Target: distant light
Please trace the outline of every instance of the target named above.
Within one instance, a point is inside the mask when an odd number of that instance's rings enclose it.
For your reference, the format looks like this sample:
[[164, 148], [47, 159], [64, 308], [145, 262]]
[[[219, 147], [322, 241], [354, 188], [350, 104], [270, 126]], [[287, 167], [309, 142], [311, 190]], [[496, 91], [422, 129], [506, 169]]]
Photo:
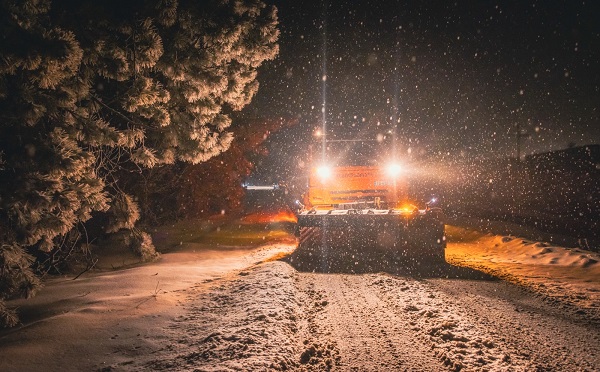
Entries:
[[431, 205], [436, 203], [437, 202], [437, 198], [433, 197], [432, 197], [429, 202], [426, 203], [427, 208], [429, 208]]
[[248, 190], [275, 190], [279, 189], [279, 185], [278, 184], [274, 184], [272, 185], [246, 185], [245, 189], [246, 188]]

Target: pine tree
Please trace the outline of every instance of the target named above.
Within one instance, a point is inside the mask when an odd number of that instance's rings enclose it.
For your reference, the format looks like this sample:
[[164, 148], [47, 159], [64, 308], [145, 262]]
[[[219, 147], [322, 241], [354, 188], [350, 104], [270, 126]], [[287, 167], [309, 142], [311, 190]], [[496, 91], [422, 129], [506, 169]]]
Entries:
[[[72, 0], [6, 0], [0, 6], [0, 168], [0, 277], [5, 285], [0, 286], [0, 315], [4, 308], [2, 300], [18, 295], [34, 293], [39, 283], [32, 270], [30, 253], [55, 252], [76, 241], [84, 234], [86, 221], [102, 212], [109, 218], [104, 232], [121, 234], [129, 247], [146, 256], [154, 255], [150, 236], [134, 228], [140, 214], [134, 198], [120, 190], [120, 169], [136, 170], [179, 161], [201, 163], [227, 150], [232, 140], [230, 113], [244, 107], [257, 91], [257, 67], [276, 56], [278, 35], [276, 10], [257, 0], [216, 0], [199, 2], [191, 0], [78, 1]], [[14, 324], [14, 316], [7, 314], [0, 323]]]
[[200, 164], [186, 164], [181, 171], [178, 185], [173, 187], [173, 192], [176, 197], [176, 204], [179, 209], [179, 215], [188, 218], [211, 216], [222, 212], [235, 216], [242, 211], [245, 194], [242, 184], [254, 168], [256, 161], [267, 154], [267, 149], [264, 143], [270, 134], [288, 126], [297, 125], [297, 120], [289, 120], [241, 119], [234, 130], [236, 137], [229, 151], [219, 156]]

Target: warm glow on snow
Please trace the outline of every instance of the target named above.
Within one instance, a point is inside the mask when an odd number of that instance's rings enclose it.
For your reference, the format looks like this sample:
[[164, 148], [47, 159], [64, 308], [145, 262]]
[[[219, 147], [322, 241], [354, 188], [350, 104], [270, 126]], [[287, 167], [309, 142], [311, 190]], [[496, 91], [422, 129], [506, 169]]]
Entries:
[[296, 215], [293, 212], [285, 210], [271, 212], [267, 211], [263, 211], [251, 214], [245, 216], [240, 220], [244, 223], [281, 223], [283, 222], [296, 223], [297, 221]]

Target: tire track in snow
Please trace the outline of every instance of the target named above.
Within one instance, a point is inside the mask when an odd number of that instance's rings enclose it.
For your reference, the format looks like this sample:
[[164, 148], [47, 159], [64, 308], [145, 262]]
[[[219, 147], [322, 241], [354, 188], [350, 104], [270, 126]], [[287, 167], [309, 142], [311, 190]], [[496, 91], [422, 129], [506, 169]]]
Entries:
[[[409, 278], [395, 277], [387, 275], [371, 275], [371, 281], [376, 290], [387, 297], [390, 304], [403, 312], [404, 316], [420, 343], [428, 346], [435, 357], [449, 369], [456, 370], [525, 371], [531, 370], [531, 366], [526, 357], [519, 355], [511, 345], [507, 345], [494, 337], [495, 329], [481, 322], [481, 316], [485, 313], [471, 314], [453, 297], [445, 294], [426, 282]], [[453, 282], [459, 289], [468, 281], [458, 280]]]
[[494, 283], [476, 282], [464, 282], [458, 287], [454, 281], [441, 279], [427, 281], [430, 285], [442, 294], [456, 300], [465, 316], [489, 328], [496, 342], [508, 345], [517, 354], [530, 361], [530, 370], [562, 370], [566, 371], [585, 370], [589, 371], [598, 370], [600, 363], [600, 330], [596, 324], [579, 320], [573, 321], [560, 306], [552, 306], [542, 299], [532, 296], [530, 292], [512, 284], [503, 282]]
[[400, 312], [374, 292], [363, 275], [355, 275], [299, 274], [299, 291], [307, 293], [316, 292], [322, 294], [327, 304], [322, 312], [315, 315], [314, 322], [316, 326], [314, 332], [322, 339], [334, 340], [339, 351], [339, 361], [335, 369], [346, 370], [375, 371], [379, 370], [436, 371], [445, 369], [440, 361], [436, 359], [427, 345], [416, 342], [415, 332], [411, 331], [408, 324]]

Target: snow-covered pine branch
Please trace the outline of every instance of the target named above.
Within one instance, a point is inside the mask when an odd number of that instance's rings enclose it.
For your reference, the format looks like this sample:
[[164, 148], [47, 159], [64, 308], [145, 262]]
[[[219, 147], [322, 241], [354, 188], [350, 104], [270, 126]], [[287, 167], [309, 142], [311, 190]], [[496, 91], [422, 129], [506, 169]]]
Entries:
[[0, 168], [0, 256], [17, 256], [18, 267], [6, 271], [7, 260], [0, 260], [0, 272], [9, 273], [11, 284], [0, 288], [0, 324], [13, 324], [1, 301], [17, 294], [16, 288], [38, 286], [24, 250], [31, 249], [56, 254], [69, 231], [94, 223], [92, 216], [104, 215], [110, 221], [105, 227], [108, 232], [128, 234], [125, 245], [150, 258], [153, 247], [149, 235], [134, 229], [140, 213], [133, 196], [120, 191], [119, 184], [122, 170], [145, 168], [182, 161], [196, 164], [206, 161], [228, 149], [233, 138], [228, 129], [231, 123], [230, 112], [241, 109], [250, 102], [258, 87], [256, 70], [263, 62], [274, 58], [278, 54], [276, 9], [258, 0], [221, 1], [167, 0], [98, 1], [6, 0], [0, 4], [0, 29], [4, 38], [0, 41], [0, 150], [2, 162]]

